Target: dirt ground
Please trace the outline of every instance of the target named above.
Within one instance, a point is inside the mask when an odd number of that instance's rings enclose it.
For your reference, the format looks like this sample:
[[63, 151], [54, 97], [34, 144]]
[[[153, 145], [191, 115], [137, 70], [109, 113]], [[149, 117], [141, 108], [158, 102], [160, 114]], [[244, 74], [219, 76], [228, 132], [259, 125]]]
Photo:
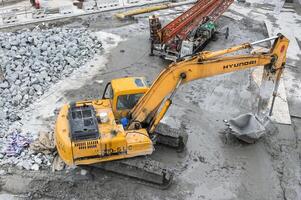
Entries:
[[[156, 147], [156, 152], [150, 157], [176, 169], [176, 174], [174, 182], [169, 189], [163, 190], [147, 186], [138, 181], [114, 174], [91, 168], [85, 168], [89, 172], [85, 175], [80, 174], [81, 168], [77, 167], [58, 172], [50, 172], [50, 170], [42, 170], [37, 172], [19, 170], [13, 167], [5, 167], [6, 174], [0, 177], [0, 199], [180, 199], [229, 199], [264, 200], [287, 199], [300, 199], [300, 151], [301, 121], [299, 117], [292, 117], [292, 125], [274, 124], [278, 128], [254, 144], [245, 144], [232, 137], [227, 137], [220, 133], [224, 126], [223, 120], [254, 110], [258, 96], [258, 89], [250, 76], [251, 70], [247, 70], [229, 74], [198, 80], [183, 86], [178, 91], [171, 107], [163, 121], [168, 123], [175, 127], [185, 126], [189, 137], [186, 150], [179, 154], [173, 149], [161, 146]], [[169, 63], [157, 57], [149, 57], [149, 36], [147, 18], [141, 17], [136, 21], [118, 22], [107, 14], [76, 20], [64, 25], [72, 27], [88, 26], [93, 32], [102, 31], [118, 35], [123, 39], [119, 42], [112, 40], [115, 45], [105, 56], [107, 61], [94, 65], [96, 73], [78, 79], [79, 88], [63, 90], [63, 97], [57, 97], [56, 101], [63, 103], [76, 100], [101, 98], [105, 83], [114, 78], [125, 76], [144, 76], [151, 82], [156, 76]], [[226, 17], [222, 17], [218, 24], [220, 28], [228, 26], [230, 30], [230, 36], [227, 40], [221, 35], [217, 41], [209, 43], [205, 50], [215, 50], [228, 47], [248, 41], [254, 41], [262, 39], [269, 35], [263, 22], [243, 17], [240, 21]], [[51, 128], [55, 118], [53, 113], [46, 117], [38, 117], [40, 113], [35, 113], [34, 120], [40, 120], [43, 125]], [[297, 66], [293, 70], [289, 69], [296, 77], [300, 77], [301, 71]], [[296, 85], [289, 90], [296, 90], [300, 87]], [[167, 11], [165, 21], [170, 19]], [[300, 113], [301, 109], [294, 111]]]

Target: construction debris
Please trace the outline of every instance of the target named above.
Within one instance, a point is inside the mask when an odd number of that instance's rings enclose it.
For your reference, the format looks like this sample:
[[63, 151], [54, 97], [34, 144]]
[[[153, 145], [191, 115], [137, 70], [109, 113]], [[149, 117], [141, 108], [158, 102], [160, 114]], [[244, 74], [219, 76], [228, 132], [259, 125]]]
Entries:
[[29, 134], [24, 134], [16, 131], [3, 138], [0, 144], [0, 155], [1, 153], [0, 162], [0, 166], [8, 164], [17, 166], [21, 169], [32, 170], [36, 171], [44, 167], [48, 168], [52, 162], [54, 150], [54, 145], [53, 140], [49, 140], [51, 134], [42, 133], [37, 140], [33, 142], [32, 136]]
[[51, 168], [53, 172], [56, 171], [60, 171], [64, 169], [65, 168], [65, 164], [63, 160], [62, 160], [58, 154], [57, 154], [53, 160], [51, 167]]
[[20, 155], [20, 154], [24, 149], [25, 148], [29, 146], [30, 142], [30, 140], [25, 137], [17, 132], [16, 132], [9, 135], [7, 136], [7, 140], [6, 149], [4, 153], [7, 155], [5, 156], [16, 156]]
[[52, 133], [49, 133], [41, 132], [37, 140], [30, 144], [30, 149], [36, 152], [40, 152], [46, 155], [47, 155], [54, 152], [55, 148], [54, 140], [53, 135]]
[[[39, 136], [32, 144], [31, 142], [30, 148], [33, 152], [38, 153], [45, 155], [50, 155], [51, 157], [54, 156], [51, 166], [52, 171], [59, 171], [65, 168], [65, 164], [62, 160], [57, 154], [55, 145], [54, 140], [53, 133], [40, 132]], [[38, 163], [38, 165], [42, 164], [42, 160], [38, 157], [37, 156], [34, 160], [37, 165]], [[37, 169], [37, 166], [35, 166], [35, 169]]]

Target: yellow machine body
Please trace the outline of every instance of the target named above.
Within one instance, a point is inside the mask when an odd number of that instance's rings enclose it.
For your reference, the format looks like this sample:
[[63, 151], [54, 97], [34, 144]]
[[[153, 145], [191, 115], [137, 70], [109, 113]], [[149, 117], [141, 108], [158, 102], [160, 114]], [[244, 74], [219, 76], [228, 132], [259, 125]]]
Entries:
[[58, 116], [55, 129], [55, 136], [57, 148], [60, 156], [68, 165], [77, 164], [88, 164], [126, 158], [150, 154], [153, 152], [153, 145], [146, 130], [141, 128], [137, 130], [124, 130], [123, 126], [118, 122], [121, 116], [125, 115], [130, 110], [126, 109], [117, 110], [119, 96], [135, 94], [144, 94], [148, 89], [147, 85], [144, 79], [140, 77], [132, 77], [130, 78], [122, 78], [113, 80], [109, 85], [108, 90], [112, 90], [112, 98], [87, 101], [76, 102], [75, 106], [93, 106], [97, 118], [100, 113], [107, 113], [108, 120], [97, 124], [99, 132], [99, 137], [94, 139], [72, 141], [71, 138], [70, 115], [68, 114], [70, 110], [70, 105], [66, 104], [61, 109]]

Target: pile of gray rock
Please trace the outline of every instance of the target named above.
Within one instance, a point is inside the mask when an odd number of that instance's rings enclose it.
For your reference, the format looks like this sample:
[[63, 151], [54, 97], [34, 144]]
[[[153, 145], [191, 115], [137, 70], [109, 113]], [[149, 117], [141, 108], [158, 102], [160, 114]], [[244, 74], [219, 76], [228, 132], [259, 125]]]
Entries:
[[0, 166], [7, 165], [11, 165], [16, 166], [21, 169], [32, 170], [38, 170], [42, 168], [50, 166], [53, 159], [53, 153], [48, 154], [40, 153], [31, 150], [28, 146], [33, 140], [32, 136], [28, 133], [23, 133], [19, 131], [13, 131], [12, 124], [23, 118], [20, 114], [22, 110], [28, 107], [53, 84], [64, 78], [69, 76], [74, 70], [84, 65], [88, 61], [92, 59], [94, 55], [102, 53], [102, 42], [94, 35], [86, 29], [74, 29], [62, 28], [40, 29], [38, 27], [32, 30], [24, 30], [16, 32], [0, 33]]
[[42, 95], [48, 87], [63, 78], [68, 77], [73, 70], [81, 66], [95, 55], [101, 53], [102, 47], [101, 41], [87, 30], [83, 28], [79, 29], [57, 28], [47, 29], [43, 30], [39, 28], [31, 30], [24, 30], [11, 33], [0, 33], [0, 105], [1, 109], [0, 116], [0, 129], [4, 129], [8, 126], [5, 122], [13, 122], [22, 118], [18, 114], [20, 110], [26, 107], [30, 104], [38, 97]]
[[52, 163], [54, 158], [57, 154], [54, 143], [53, 133], [49, 133], [41, 132], [38, 138], [34, 139], [34, 138], [29, 132], [25, 133], [20, 130], [15, 129], [14, 131], [9, 133], [4, 137], [0, 138], [0, 168], [3, 166], [15, 166], [20, 169], [30, 170], [34, 170], [36, 171], [40, 169], [45, 169], [50, 167]]
[[49, 168], [53, 159], [53, 155], [45, 155], [41, 153], [36, 154], [32, 152], [31, 153], [29, 149], [27, 149], [23, 151], [20, 156], [5, 157], [5, 158], [0, 159], [0, 166], [7, 165], [11, 166], [15, 166], [20, 169], [31, 170], [37, 171], [43, 168]]

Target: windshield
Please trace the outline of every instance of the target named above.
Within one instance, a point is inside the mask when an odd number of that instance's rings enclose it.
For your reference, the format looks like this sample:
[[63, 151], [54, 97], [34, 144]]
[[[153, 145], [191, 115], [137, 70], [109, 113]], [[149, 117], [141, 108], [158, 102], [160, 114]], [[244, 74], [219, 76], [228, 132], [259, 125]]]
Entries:
[[121, 95], [119, 96], [117, 102], [117, 109], [119, 110], [128, 109], [132, 109], [143, 95], [143, 94], [139, 93], [139, 94]]

